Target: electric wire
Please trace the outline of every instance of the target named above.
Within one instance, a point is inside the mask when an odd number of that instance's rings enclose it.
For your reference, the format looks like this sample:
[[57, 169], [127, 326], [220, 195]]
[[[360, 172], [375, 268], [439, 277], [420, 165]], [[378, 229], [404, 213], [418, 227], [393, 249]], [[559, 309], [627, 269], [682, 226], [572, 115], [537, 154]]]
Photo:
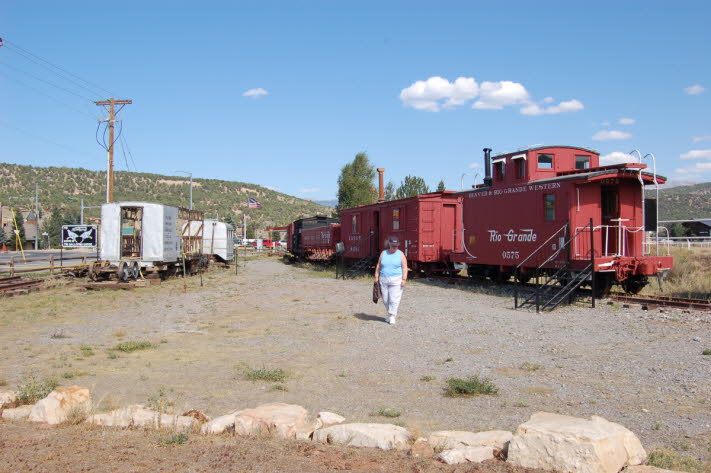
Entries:
[[134, 172], [138, 172], [132, 153], [126, 139], [124, 134], [121, 139], [122, 139], [123, 143], [125, 146], [132, 164], [134, 169]]
[[28, 136], [45, 142], [56, 146], [72, 153], [76, 156], [77, 152], [78, 153], [94, 162], [95, 158], [90, 158], [82, 151], [72, 147], [65, 145], [46, 137], [36, 134], [15, 126], [8, 123], [3, 120], [0, 120], [0, 125], [17, 132]]
[[130, 171], [130, 168], [127, 157], [123, 141], [122, 139], [120, 142], [120, 145], [126, 166], [127, 171], [131, 172]]
[[5, 76], [9, 80], [23, 86], [56, 102], [78, 113], [88, 117], [93, 120], [97, 120], [97, 117], [90, 114], [54, 97], [51, 95], [41, 90], [27, 84], [21, 81], [16, 79], [2, 71], [0, 71], [0, 75]]
[[[108, 93], [110, 96], [112, 93], [106, 89], [71, 72], [31, 52], [17, 44], [11, 41], [7, 40], [3, 34], [3, 41], [5, 46], [9, 45], [12, 47], [9, 49], [18, 54], [22, 54], [17, 51], [14, 51], [14, 49], [20, 50], [27, 55], [31, 56], [66, 74], [94, 87], [98, 90]], [[97, 95], [103, 95], [101, 94], [97, 94], [94, 92]]]
[[0, 65], [7, 67], [21, 73], [31, 77], [37, 80], [47, 84], [64, 91], [79, 98], [86, 100], [93, 103], [93, 100], [85, 96], [79, 94], [62, 86], [58, 85], [54, 83], [41, 78], [31, 73], [16, 67], [4, 62], [0, 61]]

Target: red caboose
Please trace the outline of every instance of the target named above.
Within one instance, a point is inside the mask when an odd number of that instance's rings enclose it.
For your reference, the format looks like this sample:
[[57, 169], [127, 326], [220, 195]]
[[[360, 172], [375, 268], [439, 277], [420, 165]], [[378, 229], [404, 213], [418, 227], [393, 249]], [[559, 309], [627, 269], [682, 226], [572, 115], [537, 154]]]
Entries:
[[[654, 183], [654, 175], [644, 171], [646, 164], [630, 163], [599, 167], [599, 153], [588, 149], [560, 146], [527, 149], [490, 158], [486, 148], [486, 176], [484, 185], [464, 194], [464, 252], [450, 256], [450, 261], [467, 263], [469, 273], [508, 278], [517, 270], [524, 281], [537, 270], [554, 271], [566, 265], [572, 273], [593, 270], [601, 292], [617, 281], [629, 292], [638, 292], [647, 282], [648, 276], [662, 274], [671, 268], [672, 256], [651, 255], [650, 246], [645, 246], [644, 186]], [[656, 214], [650, 228], [656, 231]], [[665, 178], [656, 176], [659, 183], [665, 182]]]
[[462, 195], [448, 191], [420, 195], [409, 198], [340, 210], [341, 236], [345, 247], [344, 258], [351, 260], [374, 259], [386, 248], [385, 241], [389, 236], [398, 236], [401, 243], [400, 249], [405, 253], [412, 270], [437, 271], [445, 271], [452, 268], [445, 261], [446, 255], [452, 252], [460, 252], [462, 247], [461, 235], [462, 207]]
[[310, 260], [327, 261], [331, 259], [335, 256], [335, 247], [336, 243], [340, 242], [341, 225], [337, 223], [333, 223], [323, 226], [308, 228], [304, 228], [301, 233], [302, 257]]

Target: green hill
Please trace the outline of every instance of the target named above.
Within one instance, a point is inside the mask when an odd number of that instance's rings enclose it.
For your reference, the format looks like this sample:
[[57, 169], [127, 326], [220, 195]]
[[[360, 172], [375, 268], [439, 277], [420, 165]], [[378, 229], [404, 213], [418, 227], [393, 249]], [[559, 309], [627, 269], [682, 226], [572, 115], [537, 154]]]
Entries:
[[[333, 209], [316, 203], [271, 190], [255, 184], [214, 179], [193, 179], [193, 208], [205, 212], [206, 217], [230, 217], [240, 225], [245, 210], [250, 220], [256, 224], [255, 229], [284, 225], [298, 218], [318, 214], [330, 215]], [[0, 201], [5, 205], [21, 205], [26, 209], [30, 204], [28, 200], [10, 200], [10, 196], [34, 196], [35, 183], [39, 183], [39, 200], [41, 209], [63, 208], [64, 212], [79, 213], [79, 199], [83, 197], [85, 206], [97, 206], [105, 201], [106, 173], [78, 168], [56, 167], [39, 167], [0, 163]], [[146, 201], [178, 206], [187, 207], [189, 202], [189, 181], [186, 177], [120, 171], [115, 173], [114, 201]], [[247, 201], [250, 196], [262, 203], [263, 209], [247, 209]], [[84, 212], [86, 217], [99, 217], [99, 209], [89, 209]]]
[[[711, 217], [711, 182], [705, 182], [700, 184], [681, 186], [660, 190], [660, 200], [659, 204], [660, 220], [675, 220], [680, 219], [703, 218]], [[646, 195], [652, 198], [655, 196], [655, 192], [648, 190]]]

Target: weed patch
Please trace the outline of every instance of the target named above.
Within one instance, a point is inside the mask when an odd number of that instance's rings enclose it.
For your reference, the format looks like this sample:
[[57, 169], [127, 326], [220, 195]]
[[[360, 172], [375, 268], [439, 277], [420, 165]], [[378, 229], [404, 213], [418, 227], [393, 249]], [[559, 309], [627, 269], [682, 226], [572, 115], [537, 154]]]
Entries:
[[39, 400], [44, 398], [58, 386], [58, 382], [53, 378], [45, 378], [41, 380], [37, 379], [35, 375], [30, 375], [28, 380], [18, 386], [17, 399], [19, 405], [33, 404]]
[[445, 389], [445, 395], [449, 397], [458, 397], [482, 395], [495, 395], [499, 392], [498, 388], [490, 379], [480, 377], [476, 375], [464, 379], [458, 378], [451, 378], [447, 380], [447, 385]]
[[79, 348], [82, 353], [82, 355], [86, 357], [93, 356], [95, 354], [90, 346], [83, 344], [79, 346]]
[[64, 330], [55, 330], [50, 336], [51, 339], [63, 339], [70, 338], [70, 336], [65, 334]]
[[711, 355], [711, 349], [705, 349], [702, 351], [702, 355], [707, 356]]
[[155, 348], [156, 346], [150, 342], [146, 341], [129, 341], [117, 344], [114, 348], [114, 350], [119, 351], [126, 353], [130, 353], [135, 351]]
[[280, 368], [270, 370], [263, 367], [258, 369], [247, 368], [244, 373], [244, 378], [251, 381], [266, 381], [278, 383], [283, 383], [288, 377], [288, 373]]
[[428, 382], [432, 381], [436, 379], [435, 376], [429, 375], [423, 375], [420, 379], [420, 381], [427, 382]]
[[529, 372], [534, 372], [543, 369], [543, 366], [539, 364], [524, 362], [519, 367], [521, 370]]
[[184, 433], [178, 433], [165, 437], [160, 437], [158, 441], [159, 445], [165, 447], [184, 444], [188, 439], [188, 434]]
[[702, 470], [702, 465], [695, 459], [691, 457], [679, 454], [671, 450], [655, 450], [650, 453], [645, 462], [646, 465], [648, 465], [668, 470], [682, 471], [690, 473], [700, 473]]
[[283, 384], [275, 384], [271, 386], [269, 390], [272, 391], [276, 391], [287, 392], [288, 390], [287, 386], [286, 386]]
[[77, 425], [85, 421], [89, 415], [88, 410], [83, 406], [74, 406], [67, 412], [67, 416], [64, 422], [66, 424], [73, 425]]
[[395, 418], [399, 417], [402, 413], [403, 412], [399, 409], [393, 408], [379, 408], [373, 415], [375, 416], [379, 416], [391, 418]]

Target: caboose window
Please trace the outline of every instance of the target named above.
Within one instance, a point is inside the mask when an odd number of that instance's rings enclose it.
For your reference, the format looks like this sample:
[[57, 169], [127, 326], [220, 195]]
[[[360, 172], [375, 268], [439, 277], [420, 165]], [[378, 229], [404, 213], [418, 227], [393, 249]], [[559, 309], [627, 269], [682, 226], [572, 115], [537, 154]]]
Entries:
[[553, 155], [549, 154], [539, 154], [538, 157], [538, 168], [541, 169], [552, 169], [553, 167]]
[[555, 221], [555, 194], [544, 194], [544, 201], [545, 221]]
[[400, 209], [393, 209], [393, 224], [392, 226], [393, 230], [399, 230], [400, 228], [399, 221], [400, 223]]
[[588, 169], [590, 166], [590, 156], [575, 156], [575, 169], [581, 170], [584, 169]]
[[503, 180], [505, 175], [505, 163], [503, 160], [495, 163], [494, 164], [494, 175], [496, 180]]
[[357, 217], [358, 216], [354, 215], [352, 217], [352, 233], [357, 233]]
[[524, 179], [525, 177], [525, 161], [522, 159], [518, 159], [513, 162], [515, 162], [516, 170], [516, 178], [519, 179]]

